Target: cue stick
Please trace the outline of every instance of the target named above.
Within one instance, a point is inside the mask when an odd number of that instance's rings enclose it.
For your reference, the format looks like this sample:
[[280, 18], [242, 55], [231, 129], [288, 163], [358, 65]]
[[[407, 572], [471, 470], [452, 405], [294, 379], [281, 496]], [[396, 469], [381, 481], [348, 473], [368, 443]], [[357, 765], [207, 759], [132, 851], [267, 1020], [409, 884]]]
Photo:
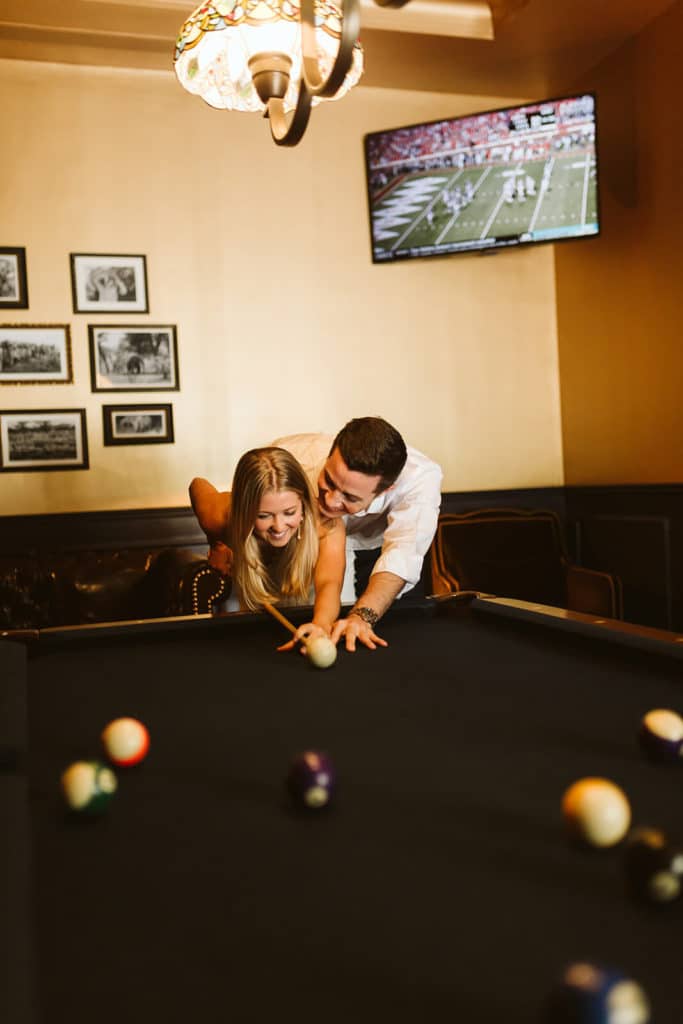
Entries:
[[264, 609], [268, 612], [293, 634], [296, 634], [296, 628], [280, 611], [270, 604], [266, 602], [263, 602]]

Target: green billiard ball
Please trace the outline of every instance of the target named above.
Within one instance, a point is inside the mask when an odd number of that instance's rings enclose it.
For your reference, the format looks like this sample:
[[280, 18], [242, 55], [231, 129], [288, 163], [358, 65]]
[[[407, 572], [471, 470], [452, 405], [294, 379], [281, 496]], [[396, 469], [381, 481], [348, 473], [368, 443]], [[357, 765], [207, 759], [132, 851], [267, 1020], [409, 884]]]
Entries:
[[61, 785], [64, 798], [70, 810], [80, 813], [97, 814], [105, 809], [117, 788], [117, 780], [113, 770], [98, 761], [80, 761], [71, 764], [61, 775]]

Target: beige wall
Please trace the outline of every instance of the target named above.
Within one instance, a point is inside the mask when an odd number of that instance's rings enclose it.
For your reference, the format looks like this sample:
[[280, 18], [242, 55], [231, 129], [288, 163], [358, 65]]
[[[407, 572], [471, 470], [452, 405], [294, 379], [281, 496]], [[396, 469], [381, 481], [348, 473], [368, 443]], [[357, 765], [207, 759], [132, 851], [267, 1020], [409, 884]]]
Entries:
[[[3, 108], [0, 244], [26, 246], [31, 309], [4, 314], [5, 323], [71, 323], [75, 380], [71, 386], [0, 386], [0, 409], [86, 407], [91, 467], [88, 472], [0, 473], [0, 512], [7, 514], [186, 505], [188, 479], [199, 473], [227, 487], [240, 452], [283, 433], [311, 430], [334, 431], [352, 415], [379, 414], [394, 422], [412, 444], [430, 453], [444, 466], [446, 490], [561, 485], [563, 477], [555, 309], [554, 249], [550, 246], [489, 256], [463, 256], [391, 266], [371, 266], [362, 152], [364, 132], [515, 102], [515, 97], [462, 97], [361, 88], [339, 103], [316, 109], [305, 140], [295, 150], [276, 149], [261, 118], [213, 111], [181, 90], [171, 73], [0, 61]], [[180, 389], [178, 393], [91, 393], [86, 325], [112, 322], [178, 324]], [[71, 313], [69, 252], [146, 253], [151, 313], [131, 317]], [[173, 446], [102, 447], [101, 405], [138, 400], [173, 402], [176, 440]]]
[[678, 3], [631, 43], [605, 61], [586, 84], [597, 89], [601, 146], [603, 235], [584, 247], [556, 247], [559, 351], [566, 484], [677, 483], [683, 479], [683, 356], [681, 303], [683, 216], [680, 170], [683, 163], [683, 135], [680, 111], [680, 40], [683, 33], [683, 3]]

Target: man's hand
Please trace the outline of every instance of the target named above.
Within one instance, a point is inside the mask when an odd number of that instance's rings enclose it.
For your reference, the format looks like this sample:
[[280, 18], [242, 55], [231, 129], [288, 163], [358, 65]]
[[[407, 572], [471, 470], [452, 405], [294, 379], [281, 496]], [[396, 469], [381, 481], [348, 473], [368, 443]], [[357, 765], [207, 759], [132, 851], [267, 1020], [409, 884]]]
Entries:
[[387, 647], [388, 643], [376, 634], [372, 626], [357, 615], [351, 615], [346, 619], [339, 620], [332, 629], [331, 638], [335, 645], [344, 635], [346, 651], [356, 651], [356, 643], [359, 642], [373, 651], [379, 646]]
[[300, 625], [290, 641], [278, 647], [277, 651], [290, 651], [299, 643], [303, 642], [299, 652], [305, 655], [305, 641], [318, 637], [330, 637], [329, 632], [312, 622]]
[[231, 548], [221, 541], [215, 541], [211, 543], [207, 558], [210, 565], [226, 576], [231, 576], [232, 572], [233, 553]]

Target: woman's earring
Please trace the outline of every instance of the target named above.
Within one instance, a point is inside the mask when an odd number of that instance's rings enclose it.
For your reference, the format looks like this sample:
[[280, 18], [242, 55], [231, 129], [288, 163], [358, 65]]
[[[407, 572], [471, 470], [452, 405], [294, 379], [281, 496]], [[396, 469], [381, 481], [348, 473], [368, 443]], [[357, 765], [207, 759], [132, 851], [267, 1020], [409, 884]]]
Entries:
[[300, 540], [301, 538], [301, 524], [298, 525], [297, 534], [297, 540]]

